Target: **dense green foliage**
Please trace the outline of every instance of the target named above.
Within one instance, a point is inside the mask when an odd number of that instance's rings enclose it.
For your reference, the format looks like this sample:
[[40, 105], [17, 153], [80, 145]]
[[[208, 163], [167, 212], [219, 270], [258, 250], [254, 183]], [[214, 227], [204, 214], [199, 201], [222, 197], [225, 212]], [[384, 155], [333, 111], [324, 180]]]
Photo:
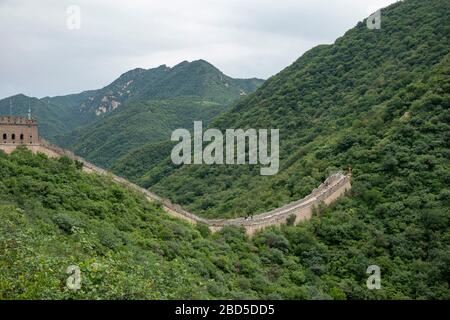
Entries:
[[[201, 225], [196, 227], [171, 218], [156, 204], [149, 203], [139, 195], [113, 183], [108, 178], [83, 173], [69, 159], [49, 160], [43, 155], [34, 155], [24, 150], [18, 150], [10, 156], [0, 153], [0, 299], [21, 298], [132, 299], [229, 298], [303, 299], [434, 298], [450, 298], [448, 285], [450, 256], [448, 225], [448, 216], [438, 209], [450, 200], [448, 190], [432, 201], [412, 196], [407, 203], [410, 214], [407, 219], [396, 220], [399, 203], [386, 204], [374, 211], [366, 210], [366, 203], [360, 196], [344, 198], [305, 224], [265, 230], [250, 240], [245, 237], [243, 230], [230, 228], [212, 235]], [[382, 269], [382, 290], [367, 290], [365, 270], [369, 264], [378, 264]], [[81, 290], [73, 291], [66, 287], [68, 265], [78, 265], [81, 270]], [[427, 207], [414, 213], [414, 208], [419, 202]], [[355, 193], [365, 192], [365, 186], [360, 185]], [[389, 223], [385, 223], [380, 217], [389, 217]]]
[[[164, 168], [170, 171], [170, 163], [169, 156], [176, 142], [168, 141], [159, 142], [146, 144], [131, 151], [119, 158], [111, 168], [112, 171], [120, 172], [121, 175], [138, 184], [142, 179], [141, 174], [153, 167], [158, 166], [163, 169], [160, 173], [161, 175], [165, 175]], [[164, 160], [168, 164], [164, 167], [160, 165]]]
[[49, 98], [53, 103], [65, 106], [79, 108], [82, 113], [108, 112], [115, 109], [114, 102], [122, 104], [129, 102], [137, 102], [151, 100], [163, 100], [186, 96], [194, 96], [223, 104], [230, 104], [243, 93], [249, 93], [254, 91], [262, 84], [263, 80], [257, 79], [234, 79], [225, 75], [219, 70], [204, 60], [190, 62], [185, 61], [171, 68], [164, 65], [146, 70], [139, 68], [128, 71], [106, 87], [96, 90], [84, 91], [83, 93]]
[[[207, 124], [216, 116], [230, 107], [231, 103], [253, 91], [263, 82], [258, 79], [235, 79], [228, 77], [206, 61], [199, 60], [191, 62], [183, 62], [171, 68], [164, 66], [148, 70], [138, 69], [127, 72], [110, 85], [89, 95], [93, 98], [83, 102], [83, 108], [98, 110], [99, 106], [104, 114], [98, 117], [93, 123], [56, 137], [55, 141], [60, 145], [73, 150], [78, 154], [95, 163], [104, 167], [109, 167], [115, 164], [116, 160], [134, 149], [152, 144], [170, 139], [171, 132], [177, 128], [189, 128], [194, 120], [200, 120]], [[114, 108], [111, 104], [113, 100], [124, 104]]]
[[228, 217], [270, 209], [305, 195], [331, 172], [353, 165], [353, 187], [351, 196], [333, 208], [329, 208], [321, 218], [283, 233], [290, 245], [299, 248], [300, 260], [321, 275], [324, 282], [333, 287], [334, 297], [363, 297], [351, 289], [355, 274], [371, 263], [379, 265], [385, 274], [382, 281], [386, 298], [448, 298], [450, 261], [450, 150], [449, 146], [450, 130], [450, 24], [448, 18], [450, 3], [446, 1], [417, 1], [411, 0], [393, 5], [382, 11], [382, 30], [368, 30], [362, 22], [331, 46], [320, 46], [305, 54], [297, 62], [266, 82], [257, 92], [238, 104], [229, 112], [212, 123], [210, 127], [227, 128], [279, 128], [281, 135], [281, 172], [273, 177], [261, 177], [257, 167], [203, 166], [173, 167], [168, 159], [150, 166], [140, 177], [133, 171], [136, 181], [202, 215]]

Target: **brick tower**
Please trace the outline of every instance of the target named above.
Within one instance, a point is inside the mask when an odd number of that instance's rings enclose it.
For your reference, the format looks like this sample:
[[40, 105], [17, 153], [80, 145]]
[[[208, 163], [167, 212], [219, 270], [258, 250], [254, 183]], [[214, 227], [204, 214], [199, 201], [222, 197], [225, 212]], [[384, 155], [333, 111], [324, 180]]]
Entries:
[[28, 146], [39, 145], [38, 125], [36, 120], [31, 118], [30, 113], [28, 117], [16, 116], [0, 116], [0, 145], [7, 146], [11, 146], [26, 145]]

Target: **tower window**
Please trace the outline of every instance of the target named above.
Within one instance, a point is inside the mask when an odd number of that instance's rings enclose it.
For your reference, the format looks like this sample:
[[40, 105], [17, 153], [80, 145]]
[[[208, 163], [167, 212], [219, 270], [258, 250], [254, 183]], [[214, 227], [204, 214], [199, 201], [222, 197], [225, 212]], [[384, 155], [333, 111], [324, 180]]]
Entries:
[[7, 135], [5, 132], [3, 135], [3, 140], [7, 140]]
[[24, 140], [24, 135], [22, 134], [20, 134], [20, 140]]
[[12, 140], [15, 140], [15, 134], [12, 134]]

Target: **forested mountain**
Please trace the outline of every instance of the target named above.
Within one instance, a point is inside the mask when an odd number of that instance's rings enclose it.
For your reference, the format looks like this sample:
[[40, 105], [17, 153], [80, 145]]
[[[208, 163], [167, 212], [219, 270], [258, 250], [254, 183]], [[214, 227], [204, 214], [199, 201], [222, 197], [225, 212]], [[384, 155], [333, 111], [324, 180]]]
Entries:
[[[123, 75], [116, 81], [109, 86], [96, 93], [97, 98], [92, 99], [91, 104], [95, 106], [101, 105], [100, 109], [96, 109], [97, 114], [107, 113], [101, 116], [94, 122], [88, 125], [54, 138], [57, 144], [70, 149], [89, 160], [103, 167], [113, 166], [118, 158], [126, 156], [128, 152], [146, 145], [168, 140], [172, 131], [178, 128], [190, 128], [194, 120], [200, 120], [207, 124], [215, 117], [231, 107], [232, 103], [240, 98], [254, 91], [263, 81], [256, 79], [243, 80], [230, 78], [210, 64], [203, 60], [190, 62], [183, 62], [172, 68], [164, 66], [149, 70], [137, 69]], [[122, 100], [114, 107], [110, 105], [111, 100], [105, 92], [113, 92], [114, 97], [120, 96]], [[126, 102], [121, 108], [117, 106]], [[124, 83], [128, 84], [124, 90]]]
[[263, 81], [259, 79], [234, 79], [225, 75], [211, 64], [203, 60], [197, 60], [192, 62], [184, 61], [171, 68], [165, 65], [149, 69], [138, 68], [124, 73], [116, 80], [102, 89], [87, 91], [78, 94], [49, 98], [53, 103], [80, 108], [79, 111], [99, 115], [116, 109], [126, 102], [169, 99], [184, 96], [193, 96], [228, 105], [240, 96], [253, 92]]
[[[33, 116], [39, 121], [42, 136], [55, 142], [66, 144], [74, 140], [79, 132], [72, 133], [72, 131], [93, 123], [99, 121], [103, 124], [103, 115], [118, 109], [126, 103], [134, 104], [151, 100], [165, 100], [183, 97], [187, 97], [193, 101], [190, 107], [195, 107], [200, 100], [210, 101], [223, 106], [228, 106], [237, 99], [252, 92], [264, 82], [259, 79], [235, 79], [227, 76], [203, 59], [191, 62], [185, 61], [171, 68], [164, 65], [156, 68], [146, 69], [139, 68], [126, 72], [113, 82], [102, 89], [85, 91], [77, 94], [72, 94], [63, 96], [47, 97], [40, 99], [26, 96], [22, 94], [0, 100], [0, 114], [10, 114], [10, 103], [13, 103], [13, 114], [25, 115], [31, 106]], [[215, 115], [224, 110], [219, 107]], [[186, 98], [183, 106], [188, 102]], [[167, 121], [164, 117], [161, 121]], [[143, 122], [140, 126], [146, 126]], [[159, 129], [155, 127], [155, 131]]]
[[170, 139], [171, 132], [178, 128], [190, 128], [194, 120], [201, 120], [208, 124], [216, 116], [227, 109], [230, 105], [225, 105], [195, 97], [181, 97], [167, 100], [153, 100], [142, 102], [129, 102], [122, 108], [115, 110], [88, 126], [82, 127], [63, 136], [59, 136], [55, 139], [59, 145], [69, 148], [94, 163], [103, 167], [109, 167], [114, 164], [117, 158], [124, 156], [133, 149], [140, 148], [144, 145], [156, 143]]
[[[177, 168], [167, 159], [137, 173], [133, 172], [133, 178], [141, 184], [197, 213], [210, 217], [229, 217], [264, 211], [305, 196], [332, 171], [353, 167], [356, 190], [360, 185], [362, 197], [375, 196], [372, 206], [382, 206], [393, 201], [398, 203], [411, 194], [412, 189], [419, 198], [424, 193], [431, 193], [435, 198], [448, 184], [448, 118], [448, 55], [450, 51], [450, 25], [447, 14], [450, 9], [450, 2], [441, 0], [425, 1], [411, 0], [394, 4], [382, 11], [382, 29], [370, 31], [362, 21], [333, 44], [319, 46], [306, 53], [292, 65], [265, 82], [261, 88], [236, 104], [233, 109], [214, 121], [210, 126], [223, 130], [227, 128], [278, 128], [280, 132], [280, 172], [274, 176], [261, 176], [256, 166], [190, 165]], [[126, 175], [126, 163], [118, 162], [115, 167], [117, 173]], [[135, 153], [141, 159], [134, 159], [135, 163], [145, 163], [145, 153]], [[430, 177], [435, 177], [433, 188], [425, 183]]]
[[[298, 298], [329, 297], [327, 290], [308, 288], [318, 279], [314, 274], [298, 264], [298, 257], [287, 251], [289, 244], [285, 238], [270, 232], [262, 234], [253, 241], [247, 241], [243, 229], [226, 229], [212, 236], [206, 227], [200, 225], [196, 227], [167, 215], [159, 205], [150, 203], [141, 196], [112, 182], [108, 178], [84, 173], [68, 157], [50, 161], [43, 155], [32, 155], [30, 151], [18, 149], [9, 157], [0, 151], [0, 242], [0, 299], [132, 299], [281, 298]], [[71, 264], [81, 268], [82, 286], [77, 292], [66, 288], [66, 270]], [[312, 281], [301, 289], [298, 284]], [[370, 291], [363, 294], [370, 297]]]

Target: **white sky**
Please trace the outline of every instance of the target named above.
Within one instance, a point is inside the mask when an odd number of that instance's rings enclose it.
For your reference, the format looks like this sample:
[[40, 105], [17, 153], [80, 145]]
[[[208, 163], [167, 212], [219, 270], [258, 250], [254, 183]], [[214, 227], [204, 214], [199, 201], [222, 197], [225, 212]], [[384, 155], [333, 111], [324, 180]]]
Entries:
[[[163, 64], [172, 66], [184, 60], [205, 59], [229, 76], [244, 78], [253, 77], [268, 78], [293, 62], [307, 50], [318, 44], [330, 43], [377, 9], [389, 5], [397, 0], [167, 0], [160, 1], [144, 0], [111, 1], [67, 0], [0, 0], [0, 98], [19, 93], [40, 97], [73, 93], [103, 87], [128, 70], [139, 67], [148, 69]], [[67, 7], [76, 4], [81, 10], [81, 29], [71, 31], [67, 26]]]

